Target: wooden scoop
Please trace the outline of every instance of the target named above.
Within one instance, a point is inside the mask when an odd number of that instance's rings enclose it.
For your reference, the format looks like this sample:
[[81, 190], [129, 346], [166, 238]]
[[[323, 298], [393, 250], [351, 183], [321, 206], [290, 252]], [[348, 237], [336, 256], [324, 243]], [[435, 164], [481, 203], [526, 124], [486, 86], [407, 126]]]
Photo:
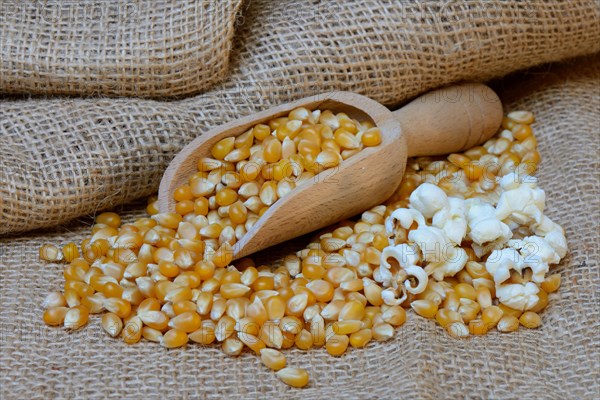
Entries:
[[489, 87], [481, 84], [461, 84], [426, 93], [393, 113], [377, 102], [364, 96], [349, 92], [332, 92], [306, 98], [232, 121], [203, 134], [188, 145], [172, 160], [161, 181], [159, 192], [159, 212], [174, 211], [175, 205], [173, 194], [176, 188], [188, 182], [189, 177], [196, 172], [199, 158], [211, 156], [210, 149], [222, 138], [240, 135], [256, 124], [264, 123], [276, 117], [287, 116], [290, 111], [298, 107], [342, 112], [359, 121], [371, 120], [382, 132], [382, 143], [375, 147], [367, 147], [340, 163], [338, 167], [326, 170], [297, 186], [291, 193], [275, 202], [234, 247], [234, 259], [239, 258], [350, 217], [383, 202], [391, 196], [400, 183], [406, 166], [407, 157], [437, 155], [459, 152], [482, 143], [496, 133], [502, 121], [502, 107], [499, 98]]

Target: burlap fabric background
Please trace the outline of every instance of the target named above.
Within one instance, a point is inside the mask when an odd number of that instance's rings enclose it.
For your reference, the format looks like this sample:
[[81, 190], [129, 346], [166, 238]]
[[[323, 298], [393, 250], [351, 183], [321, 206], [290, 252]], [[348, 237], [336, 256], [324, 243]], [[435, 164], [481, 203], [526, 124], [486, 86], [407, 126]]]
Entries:
[[[596, 0], [540, 1], [398, 2], [384, 0], [352, 1], [285, 1], [247, 0], [242, 7], [231, 58], [231, 73], [225, 83], [201, 95], [180, 101], [169, 102], [135, 99], [39, 99], [0, 101], [0, 234], [51, 226], [150, 194], [156, 190], [162, 172], [175, 153], [185, 144], [209, 128], [236, 117], [286, 101], [332, 90], [349, 90], [367, 95], [389, 106], [395, 106], [419, 93], [446, 83], [462, 80], [484, 80], [537, 64], [600, 51], [600, 5]], [[171, 89], [158, 85], [150, 88], [158, 97], [168, 93], [181, 94], [181, 85]], [[176, 16], [187, 13], [184, 7], [170, 12]], [[148, 18], [157, 24], [158, 14]], [[153, 15], [154, 6], [144, 11]], [[188, 88], [189, 82], [176, 82]], [[219, 60], [224, 53], [217, 49]]]
[[226, 77], [236, 13], [242, 0], [185, 0], [181, 1], [149, 0], [90, 1], [86, 0], [1, 0], [0, 5], [0, 92], [11, 93], [42, 94], [131, 96], [157, 98], [178, 97], [202, 92]]
[[[294, 350], [287, 352], [289, 364], [308, 368], [312, 380], [310, 386], [301, 390], [288, 388], [261, 365], [256, 356], [245, 353], [238, 358], [226, 357], [218, 348], [189, 345], [184, 349], [169, 350], [145, 341], [131, 347], [102, 333], [97, 317], [87, 327], [72, 333], [43, 326], [41, 303], [46, 293], [62, 286], [62, 266], [55, 264], [42, 264], [37, 261], [38, 246], [46, 242], [61, 243], [81, 240], [88, 231], [87, 221], [23, 236], [4, 239], [0, 243], [0, 377], [1, 398], [208, 398], [295, 398], [312, 399], [335, 398], [361, 399], [390, 398], [507, 398], [592, 399], [600, 397], [600, 313], [599, 306], [600, 280], [598, 264], [599, 248], [600, 195], [598, 142], [600, 121], [600, 57], [575, 60], [563, 66], [545, 67], [496, 83], [508, 110], [527, 109], [536, 113], [535, 129], [543, 159], [538, 175], [547, 195], [548, 215], [566, 229], [570, 253], [554, 271], [562, 274], [563, 284], [558, 293], [551, 295], [549, 307], [542, 313], [544, 325], [538, 330], [522, 330], [513, 334], [496, 334], [464, 340], [452, 339], [431, 321], [427, 321], [411, 312], [395, 338], [387, 343], [372, 343], [364, 350], [351, 350], [340, 358], [333, 358], [322, 349], [305, 352]], [[143, 205], [124, 208], [128, 219], [141, 214]]]

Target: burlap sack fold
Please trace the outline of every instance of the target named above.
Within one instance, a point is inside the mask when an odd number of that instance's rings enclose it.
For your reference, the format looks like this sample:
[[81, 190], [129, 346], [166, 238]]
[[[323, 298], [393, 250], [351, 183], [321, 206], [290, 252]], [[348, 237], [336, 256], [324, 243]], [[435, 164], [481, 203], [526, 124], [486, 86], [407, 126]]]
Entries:
[[[226, 357], [216, 346], [189, 345], [184, 349], [167, 350], [153, 343], [144, 342], [131, 346], [107, 337], [101, 330], [97, 316], [86, 328], [73, 333], [43, 326], [41, 303], [46, 294], [62, 286], [62, 266], [37, 262], [38, 246], [48, 242], [59, 244], [81, 240], [89, 230], [88, 221], [25, 236], [0, 240], [0, 397], [4, 399], [23, 398], [179, 398], [312, 399], [335, 398], [362, 399], [397, 398], [438, 399], [444, 398], [529, 399], [596, 399], [600, 397], [600, 310], [598, 306], [600, 289], [599, 249], [600, 193], [598, 145], [600, 105], [600, 56], [589, 59], [578, 59], [565, 65], [540, 68], [496, 83], [508, 110], [525, 109], [533, 111], [538, 119], [534, 126], [543, 160], [538, 173], [540, 185], [547, 193], [547, 215], [565, 227], [571, 253], [552, 271], [561, 273], [563, 284], [557, 293], [551, 295], [549, 307], [542, 313], [543, 326], [536, 330], [522, 330], [511, 334], [490, 333], [486, 336], [460, 340], [453, 339], [434, 323], [409, 312], [407, 322], [390, 342], [372, 343], [363, 350], [350, 349], [342, 358], [333, 358], [322, 349], [307, 351], [293, 350], [286, 353], [290, 365], [307, 368], [311, 376], [310, 386], [300, 390], [287, 387], [261, 365], [256, 356], [246, 353], [237, 358]], [[125, 209], [126, 219], [142, 214], [143, 204]]]
[[0, 233], [17, 232], [55, 225], [148, 195], [156, 190], [162, 173], [175, 153], [185, 144], [208, 129], [239, 116], [290, 100], [332, 90], [349, 90], [367, 95], [389, 106], [394, 106], [428, 89], [459, 80], [482, 80], [541, 63], [600, 51], [600, 4], [593, 0], [577, 0], [566, 2], [477, 1], [444, 3], [428, 1], [418, 3], [377, 0], [342, 2], [332, 0], [315, 2], [250, 0], [244, 6], [232, 54], [232, 73], [226, 83], [200, 96], [170, 103], [136, 99], [75, 99], [0, 101]]
[[0, 1], [0, 92], [32, 94], [93, 96], [97, 95], [160, 98], [174, 98], [201, 93], [226, 77], [237, 10], [242, 0], [221, 0], [217, 1], [197, 0], [172, 1], [126, 0], [110, 1], [62, 0], [36, 1]]

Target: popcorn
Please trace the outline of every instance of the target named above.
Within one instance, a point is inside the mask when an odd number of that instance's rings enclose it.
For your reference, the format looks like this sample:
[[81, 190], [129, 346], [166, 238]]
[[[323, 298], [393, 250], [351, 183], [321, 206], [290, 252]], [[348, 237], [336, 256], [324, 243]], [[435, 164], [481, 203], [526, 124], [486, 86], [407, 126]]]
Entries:
[[510, 284], [498, 285], [496, 288], [496, 295], [500, 302], [511, 308], [523, 311], [534, 307], [539, 299], [537, 295], [539, 288], [534, 282], [529, 282], [523, 285], [521, 284]]

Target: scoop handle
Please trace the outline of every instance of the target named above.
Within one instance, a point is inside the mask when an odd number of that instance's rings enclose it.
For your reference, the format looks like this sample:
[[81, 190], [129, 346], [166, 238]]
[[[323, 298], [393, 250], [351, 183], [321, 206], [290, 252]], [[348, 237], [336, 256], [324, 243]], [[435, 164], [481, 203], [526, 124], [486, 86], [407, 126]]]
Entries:
[[495, 134], [500, 126], [503, 114], [501, 101], [493, 90], [484, 84], [476, 83], [465, 83], [435, 90], [419, 97], [393, 113], [400, 122], [404, 136], [406, 137], [409, 157], [439, 155], [462, 151], [482, 143]]

